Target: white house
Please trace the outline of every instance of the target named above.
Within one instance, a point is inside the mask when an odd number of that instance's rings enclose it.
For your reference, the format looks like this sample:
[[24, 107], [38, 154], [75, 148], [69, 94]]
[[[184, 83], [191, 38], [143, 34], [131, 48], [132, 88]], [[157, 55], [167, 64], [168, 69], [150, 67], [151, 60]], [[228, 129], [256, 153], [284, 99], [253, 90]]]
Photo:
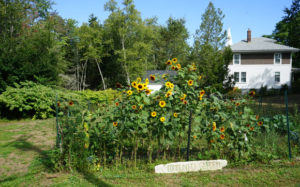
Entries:
[[252, 30], [248, 29], [247, 34], [247, 40], [243, 40], [231, 46], [233, 53], [233, 60], [229, 66], [229, 74], [233, 75], [234, 79], [236, 83], [235, 86], [241, 89], [249, 89], [253, 88], [258, 89], [263, 86], [267, 86], [267, 88], [279, 88], [283, 85], [291, 86], [292, 55], [293, 51], [294, 52], [300, 51], [298, 49], [284, 45], [276, 44], [276, 40], [271, 39], [262, 37], [256, 38], [251, 38], [251, 31]]

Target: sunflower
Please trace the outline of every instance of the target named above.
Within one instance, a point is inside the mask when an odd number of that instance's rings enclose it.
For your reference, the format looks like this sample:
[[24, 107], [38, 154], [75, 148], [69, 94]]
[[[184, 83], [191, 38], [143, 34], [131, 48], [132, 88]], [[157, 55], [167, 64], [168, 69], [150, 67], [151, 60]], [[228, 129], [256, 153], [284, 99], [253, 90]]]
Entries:
[[150, 89], [146, 89], [146, 91], [145, 91], [147, 95], [150, 95], [151, 94], [151, 90]]
[[136, 105], [132, 105], [132, 109], [135, 110], [136, 110], [137, 106]]
[[205, 90], [202, 89], [199, 93], [201, 97], [205, 94]]
[[210, 143], [214, 143], [214, 140], [212, 139], [211, 138]]
[[195, 139], [198, 137], [195, 135], [192, 137]]
[[223, 126], [220, 128], [220, 132], [225, 132], [225, 128]]
[[74, 104], [74, 103], [71, 99], [68, 103], [69, 106], [73, 106]]
[[260, 120], [258, 123], [258, 126], [262, 126], [263, 124], [262, 120], [261, 122]]
[[156, 117], [157, 113], [154, 111], [152, 111], [151, 114], [152, 117]]
[[164, 74], [163, 73], [162, 78], [166, 80], [167, 76], [168, 75]]
[[182, 103], [184, 100], [184, 98], [181, 97], [180, 100]]
[[159, 105], [161, 108], [165, 107], [166, 103], [165, 101], [161, 101], [160, 100]]
[[176, 66], [172, 66], [171, 69], [174, 70], [176, 69]]
[[137, 83], [140, 83], [141, 82], [141, 78], [139, 76], [136, 80]]
[[186, 94], [183, 94], [182, 98], [184, 99], [188, 96]]
[[133, 92], [130, 90], [128, 90], [127, 93], [129, 96], [132, 95]]
[[165, 117], [161, 117], [160, 120], [162, 122], [166, 121], [165, 120]]
[[172, 115], [176, 118], [178, 117], [178, 114], [176, 112]]
[[255, 91], [251, 91], [250, 90], [249, 95], [253, 97], [254, 95], [255, 97]]
[[165, 97], [170, 97], [168, 96], [172, 95], [172, 93], [173, 92], [169, 91], [165, 94]]
[[119, 106], [119, 102], [117, 102], [116, 101], [115, 106]]
[[187, 100], [185, 100], [182, 102], [186, 105], [188, 103]]
[[156, 78], [154, 77], [156, 76], [151, 74], [150, 76], [150, 80], [153, 81], [155, 81]]
[[170, 60], [169, 60], [165, 63], [168, 65], [172, 65], [172, 61]]
[[222, 133], [220, 136], [220, 140], [221, 138], [223, 140], [225, 137], [224, 133], [223, 135]]
[[173, 63], [177, 63], [177, 58], [173, 58], [172, 61]]
[[144, 84], [141, 84], [139, 83], [136, 88], [136, 89], [140, 91], [144, 90], [145, 86], [144, 88]]
[[193, 84], [193, 80], [189, 80], [188, 83], [189, 86], [192, 86]]
[[118, 123], [119, 122], [113, 122], [113, 126], [116, 127], [117, 127]]
[[145, 80], [145, 84], [148, 85], [149, 83], [149, 79], [147, 77]]
[[176, 64], [176, 67], [179, 69], [181, 69], [181, 64]]
[[250, 131], [253, 131], [254, 129], [254, 127], [250, 127]]
[[131, 83], [132, 87], [136, 88], [137, 84], [135, 81]]
[[170, 88], [173, 89], [174, 88], [174, 84], [172, 83], [170, 83]]
[[216, 129], [216, 122], [213, 122], [212, 127], [213, 125], [213, 131], [217, 130]]
[[240, 106], [240, 102], [239, 104], [238, 102], [234, 105], [239, 106]]
[[170, 88], [171, 81], [170, 83], [169, 81], [165, 83], [165, 86], [168, 88]]

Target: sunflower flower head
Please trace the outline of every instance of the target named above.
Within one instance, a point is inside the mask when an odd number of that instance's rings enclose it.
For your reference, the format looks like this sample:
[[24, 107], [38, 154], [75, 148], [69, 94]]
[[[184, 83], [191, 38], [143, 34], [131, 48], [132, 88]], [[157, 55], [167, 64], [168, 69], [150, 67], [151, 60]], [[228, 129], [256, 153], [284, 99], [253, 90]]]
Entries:
[[221, 134], [220, 137], [220, 139], [223, 139], [221, 140], [225, 139], [225, 135], [223, 134]]
[[132, 95], [133, 92], [130, 90], [127, 91], [128, 96]]
[[165, 94], [165, 98], [166, 96], [167, 98], [173, 94], [171, 93], [173, 92], [169, 91]]
[[177, 58], [173, 58], [172, 61], [173, 63], [177, 63]]
[[170, 83], [169, 81], [165, 83], [165, 86], [168, 88], [170, 88], [171, 81]]
[[172, 65], [172, 61], [170, 60], [169, 60], [165, 63], [168, 65]]
[[146, 91], [145, 91], [147, 95], [150, 95], [151, 94], [151, 90], [150, 89], [146, 89]]
[[160, 121], [163, 122], [165, 121], [165, 117], [160, 117]]
[[141, 78], [139, 76], [136, 80], [137, 83], [140, 83], [141, 82]]
[[199, 93], [199, 94], [201, 97], [205, 94], [205, 90], [202, 89]]
[[173, 115], [176, 119], [178, 117], [178, 113], [175, 112]]
[[162, 100], [162, 101], [159, 102], [159, 106], [162, 108], [166, 106], [166, 102]]
[[132, 109], [135, 110], [136, 110], [137, 106], [136, 105], [132, 105]]
[[136, 89], [140, 91], [144, 90], [145, 87], [144, 84], [139, 83], [136, 88]]
[[157, 113], [154, 111], [152, 111], [151, 114], [152, 117], [156, 117]]
[[137, 86], [137, 82], [133, 81], [131, 84], [133, 88], [136, 88]]
[[150, 80], [153, 81], [157, 80], [156, 79], [155, 75], [151, 74], [150, 76]]
[[113, 122], [113, 126], [116, 127], [117, 127], [118, 123], [117, 122]]
[[255, 97], [255, 91], [251, 91], [250, 90], [249, 95], [253, 97], [254, 95]]
[[179, 71], [181, 68], [181, 64], [176, 64], [176, 66], [178, 69]]
[[189, 80], [188, 83], [189, 86], [192, 86], [193, 84], [193, 80]]
[[258, 126], [262, 126], [263, 125], [263, 121], [259, 121], [258, 124]]
[[223, 126], [220, 128], [220, 132], [223, 132], [221, 133], [225, 132], [225, 128]]
[[214, 132], [216, 129], [216, 122], [213, 122], [212, 127]]

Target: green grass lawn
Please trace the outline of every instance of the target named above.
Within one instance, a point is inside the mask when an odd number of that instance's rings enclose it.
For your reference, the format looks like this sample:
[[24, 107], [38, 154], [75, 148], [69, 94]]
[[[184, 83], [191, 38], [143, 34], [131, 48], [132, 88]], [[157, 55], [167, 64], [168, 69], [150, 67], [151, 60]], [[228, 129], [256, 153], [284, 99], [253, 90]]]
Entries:
[[155, 174], [153, 170], [148, 168], [142, 169], [127, 169], [121, 170], [107, 169], [94, 173], [62, 172], [54, 172], [47, 166], [48, 160], [47, 154], [54, 145], [55, 139], [55, 119], [39, 120], [34, 121], [28, 120], [4, 122], [0, 122], [0, 186], [300, 186], [300, 160], [274, 162], [270, 164], [253, 164], [245, 166], [235, 166], [231, 165], [220, 171], [199, 172], [176, 174]]

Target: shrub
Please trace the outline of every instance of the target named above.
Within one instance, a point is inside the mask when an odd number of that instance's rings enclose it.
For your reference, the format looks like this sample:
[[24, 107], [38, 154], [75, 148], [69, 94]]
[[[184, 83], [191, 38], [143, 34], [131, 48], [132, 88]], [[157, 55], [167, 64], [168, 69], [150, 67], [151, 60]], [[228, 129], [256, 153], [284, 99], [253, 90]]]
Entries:
[[67, 106], [69, 101], [78, 103], [77, 106], [86, 107], [90, 101], [90, 103], [97, 104], [106, 102], [106, 99], [111, 102], [116, 97], [118, 92], [114, 90], [96, 91], [90, 91], [90, 90], [82, 92], [71, 91], [60, 88], [54, 87], [49, 87], [31, 82], [23, 82], [19, 84], [15, 84], [15, 87], [7, 87], [7, 90], [0, 95], [0, 103], [3, 107], [1, 113], [2, 117], [30, 117], [34, 119], [44, 119], [55, 116], [56, 99], [58, 99], [58, 102]]

